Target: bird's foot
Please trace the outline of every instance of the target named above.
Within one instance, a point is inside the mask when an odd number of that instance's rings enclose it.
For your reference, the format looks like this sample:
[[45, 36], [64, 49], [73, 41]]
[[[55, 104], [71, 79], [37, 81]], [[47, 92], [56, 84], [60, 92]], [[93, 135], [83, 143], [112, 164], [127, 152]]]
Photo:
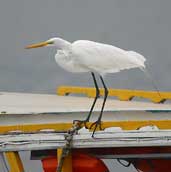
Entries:
[[92, 136], [94, 139], [94, 135], [97, 128], [99, 127], [100, 130], [104, 130], [102, 128], [102, 123], [100, 119], [97, 120], [97, 121], [91, 124], [90, 129], [94, 128]]
[[87, 130], [88, 129], [87, 124], [88, 121], [86, 120], [75, 120], [74, 119], [73, 124], [76, 124], [80, 126], [80, 127], [84, 126]]

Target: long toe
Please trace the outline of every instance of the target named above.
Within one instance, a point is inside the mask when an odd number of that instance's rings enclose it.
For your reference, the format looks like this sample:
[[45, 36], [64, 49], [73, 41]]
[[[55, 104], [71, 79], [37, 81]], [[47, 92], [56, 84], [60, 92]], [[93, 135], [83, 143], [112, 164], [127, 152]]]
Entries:
[[[94, 137], [94, 135], [96, 131], [97, 128], [99, 127], [100, 130], [102, 130], [101, 122], [102, 121], [98, 120], [97, 121], [91, 124], [90, 129], [94, 128], [93, 131], [92, 137]], [[94, 127], [93, 128], [93, 126], [94, 126]]]
[[96, 129], [99, 125], [99, 129], [102, 130], [101, 122], [102, 121], [99, 120], [95, 121], [95, 122], [91, 124], [90, 129], [94, 128], [93, 127], [94, 125]]
[[95, 127], [92, 134], [92, 138], [94, 138], [94, 135], [96, 131], [98, 124], [95, 124]]

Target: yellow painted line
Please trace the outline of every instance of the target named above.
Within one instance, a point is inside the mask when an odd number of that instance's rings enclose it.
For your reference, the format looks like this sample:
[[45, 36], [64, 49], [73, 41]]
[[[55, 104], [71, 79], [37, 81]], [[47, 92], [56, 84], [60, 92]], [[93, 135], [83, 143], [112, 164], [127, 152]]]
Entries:
[[[135, 97], [145, 98], [150, 100], [153, 102], [157, 103], [162, 102], [166, 100], [171, 100], [171, 92], [160, 92], [160, 97], [157, 92], [153, 91], [136, 90], [120, 89], [109, 89], [109, 96], [114, 96], [118, 98], [120, 100], [127, 101], [132, 99]], [[57, 94], [60, 95], [77, 94], [84, 94], [89, 97], [95, 97], [95, 88], [86, 87], [82, 87], [66, 86], [61, 86], [57, 88]], [[103, 96], [104, 94], [104, 90], [102, 89], [100, 89], [100, 95]]]
[[[160, 129], [171, 129], [171, 120], [146, 120], [144, 121], [116, 121], [102, 122], [102, 128], [115, 127], [120, 127], [124, 130], [135, 130], [141, 127], [145, 126], [154, 125], [158, 127]], [[39, 124], [21, 125], [4, 126], [0, 126], [0, 134], [7, 133], [11, 131], [15, 131], [28, 132], [37, 132], [44, 129], [53, 129], [56, 131], [66, 131], [71, 128], [72, 124], [73, 123], [54, 123], [50, 124]], [[93, 123], [88, 123], [87, 126], [90, 127], [90, 125]]]
[[67, 130], [72, 127], [72, 123], [52, 123], [50, 124], [36, 124], [20, 125], [14, 125], [0, 126], [0, 133], [6, 133], [10, 131], [15, 131], [30, 132], [34, 132], [39, 131], [45, 129], [54, 129], [56, 131], [61, 131], [65, 130], [63, 131]]
[[8, 162], [8, 164], [10, 168], [10, 172], [24, 172], [24, 170], [23, 165], [18, 152], [5, 152], [6, 157]]
[[[72, 153], [70, 152], [65, 158], [63, 163], [62, 170], [61, 172], [72, 172]], [[61, 148], [57, 149], [58, 165], [62, 154], [63, 149]]]

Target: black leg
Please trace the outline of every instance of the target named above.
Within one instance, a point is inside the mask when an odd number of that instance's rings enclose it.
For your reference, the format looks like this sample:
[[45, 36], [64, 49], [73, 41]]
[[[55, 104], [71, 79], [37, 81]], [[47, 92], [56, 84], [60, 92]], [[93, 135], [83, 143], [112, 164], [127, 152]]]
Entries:
[[95, 75], [92, 71], [91, 74], [93, 78], [94, 83], [96, 90], [96, 96], [95, 97], [92, 105], [88, 115], [86, 119], [82, 121], [76, 120], [74, 122], [76, 121], [81, 123], [85, 123], [84, 124], [87, 129], [86, 124], [87, 121], [88, 123], [91, 116], [93, 110], [96, 102], [98, 98], [100, 93], [98, 85], [96, 80]]
[[95, 79], [95, 75], [92, 71], [91, 75], [92, 74], [93, 79], [96, 90], [96, 96], [95, 97], [92, 105], [89, 113], [86, 119], [86, 123], [87, 121], [88, 123], [91, 116], [93, 110], [96, 102], [98, 98], [100, 93], [99, 88], [97, 84], [96, 77]]
[[92, 137], [94, 137], [94, 134], [96, 130], [98, 125], [100, 126], [100, 129], [102, 129], [101, 126], [101, 120], [104, 108], [105, 104], [108, 94], [108, 90], [106, 86], [102, 77], [101, 75], [100, 78], [104, 88], [104, 98], [101, 110], [100, 114], [96, 122], [93, 123], [90, 128], [93, 128], [91, 127], [95, 125], [95, 127], [93, 131]]

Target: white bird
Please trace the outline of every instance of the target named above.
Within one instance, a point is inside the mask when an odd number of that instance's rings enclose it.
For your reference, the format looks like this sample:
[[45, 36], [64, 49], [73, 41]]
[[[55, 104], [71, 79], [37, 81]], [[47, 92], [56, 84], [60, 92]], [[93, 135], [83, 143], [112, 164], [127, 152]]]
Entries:
[[108, 90], [103, 80], [103, 76], [108, 73], [115, 73], [125, 69], [138, 68], [145, 70], [145, 66], [144, 62], [147, 60], [142, 55], [133, 51], [128, 51], [118, 48], [114, 46], [100, 43], [86, 40], [79, 40], [72, 43], [69, 42], [60, 38], [52, 38], [44, 42], [41, 42], [37, 44], [33, 44], [26, 47], [26, 49], [42, 47], [47, 46], [53, 46], [57, 49], [57, 53], [55, 56], [56, 61], [61, 67], [70, 72], [90, 72], [93, 78], [96, 90], [96, 95], [86, 120], [79, 122], [84, 122], [84, 124], [89, 121], [91, 115], [96, 102], [99, 96], [99, 88], [96, 81], [95, 73], [99, 74], [102, 83], [105, 91], [104, 99], [101, 110], [98, 120], [91, 125], [95, 125], [94, 131], [92, 136], [94, 136], [94, 133], [98, 125], [99, 125], [101, 129], [101, 120], [105, 104], [108, 94]]

